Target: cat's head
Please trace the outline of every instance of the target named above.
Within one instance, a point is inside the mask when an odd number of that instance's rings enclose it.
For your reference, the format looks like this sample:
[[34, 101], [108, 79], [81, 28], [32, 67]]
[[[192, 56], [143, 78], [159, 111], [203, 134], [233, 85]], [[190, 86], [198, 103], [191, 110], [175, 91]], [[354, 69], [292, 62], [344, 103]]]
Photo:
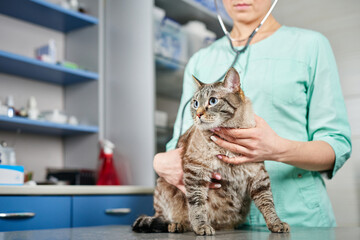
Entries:
[[198, 88], [193, 97], [191, 103], [191, 111], [194, 123], [198, 127], [203, 130], [207, 130], [218, 127], [223, 126], [223, 124], [234, 116], [235, 112], [245, 101], [245, 97], [240, 85], [240, 77], [238, 73], [234, 68], [230, 68], [227, 73], [223, 82], [219, 82], [211, 84], [205, 84], [201, 82], [195, 77], [193, 76]]

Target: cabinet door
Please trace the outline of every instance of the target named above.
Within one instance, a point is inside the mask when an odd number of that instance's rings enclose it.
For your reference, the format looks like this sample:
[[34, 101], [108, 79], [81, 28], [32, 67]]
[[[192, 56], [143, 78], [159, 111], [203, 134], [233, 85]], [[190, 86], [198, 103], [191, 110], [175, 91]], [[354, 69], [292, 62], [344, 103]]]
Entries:
[[154, 214], [153, 205], [153, 195], [121, 195], [116, 196], [112, 195], [113, 196], [73, 196], [73, 209], [72, 218], [73, 227], [107, 225], [119, 224], [122, 225], [131, 225], [137, 217], [143, 214], [150, 215], [150, 216]]
[[26, 230], [39, 229], [62, 228], [67, 228], [71, 226], [71, 196], [0, 196], [0, 231], [11, 231]]

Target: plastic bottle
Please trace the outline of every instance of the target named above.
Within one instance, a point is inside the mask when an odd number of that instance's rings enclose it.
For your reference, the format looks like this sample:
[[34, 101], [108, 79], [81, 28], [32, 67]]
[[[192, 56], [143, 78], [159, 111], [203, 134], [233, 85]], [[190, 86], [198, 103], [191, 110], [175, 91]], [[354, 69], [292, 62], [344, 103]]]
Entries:
[[188, 48], [188, 55], [189, 57], [202, 48], [206, 47], [210, 44], [216, 40], [216, 34], [208, 30], [203, 22], [197, 21], [189, 21], [187, 24], [182, 27], [183, 31], [187, 34]]
[[39, 111], [37, 107], [37, 102], [34, 96], [31, 96], [28, 101], [27, 112], [28, 118], [33, 120], [37, 120], [39, 115]]
[[49, 52], [50, 62], [54, 64], [56, 63], [57, 59], [57, 51], [56, 44], [54, 39], [50, 39], [49, 42]]
[[15, 115], [14, 103], [13, 96], [11, 95], [9, 95], [6, 100], [6, 105], [8, 109], [7, 112], [7, 116], [10, 117], [14, 117]]
[[101, 169], [98, 176], [97, 185], [120, 185], [120, 182], [113, 163], [113, 154], [114, 144], [107, 140], [103, 140], [105, 141], [100, 142], [101, 148], [100, 152], [99, 159], [102, 163]]
[[3, 105], [1, 99], [0, 101], [0, 115], [7, 115], [8, 114], [8, 110], [7, 106]]
[[15, 152], [13, 148], [9, 147], [8, 146], [7, 142], [3, 141], [0, 144], [0, 164], [3, 165], [16, 165], [16, 157]]

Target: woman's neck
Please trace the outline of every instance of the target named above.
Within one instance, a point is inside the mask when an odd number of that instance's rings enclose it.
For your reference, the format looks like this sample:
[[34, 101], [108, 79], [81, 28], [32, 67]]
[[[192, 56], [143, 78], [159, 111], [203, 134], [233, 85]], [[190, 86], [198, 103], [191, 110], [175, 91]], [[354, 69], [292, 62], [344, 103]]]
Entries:
[[[244, 46], [248, 38], [255, 28], [259, 25], [260, 21], [254, 21], [253, 23], [247, 24], [239, 22], [234, 22], [234, 25], [231, 32], [230, 33], [231, 38], [234, 39], [233, 44], [235, 46]], [[258, 42], [266, 38], [272, 34], [281, 27], [281, 26], [271, 14], [255, 35], [250, 44]]]

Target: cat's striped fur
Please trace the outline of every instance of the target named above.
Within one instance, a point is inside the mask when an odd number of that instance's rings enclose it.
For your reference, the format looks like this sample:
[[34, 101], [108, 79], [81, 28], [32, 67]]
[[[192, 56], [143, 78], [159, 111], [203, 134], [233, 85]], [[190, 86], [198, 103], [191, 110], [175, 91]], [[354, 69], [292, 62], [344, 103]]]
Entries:
[[[183, 148], [182, 156], [184, 176], [183, 178], [186, 190], [186, 196], [178, 189], [161, 178], [158, 179], [154, 195], [155, 217], [140, 216], [133, 225], [133, 230], [137, 232], [181, 232], [193, 230], [197, 235], [213, 235], [216, 229], [232, 229], [237, 225], [243, 223], [249, 211], [252, 199], [263, 215], [269, 230], [273, 232], [288, 232], [290, 229], [288, 224], [281, 221], [275, 211], [269, 177], [263, 163], [254, 163], [234, 165], [223, 162], [215, 156], [219, 154], [234, 156], [234, 154], [223, 149], [209, 139], [213, 134], [210, 130], [216, 127], [241, 128], [249, 128], [255, 126], [254, 114], [252, 109], [250, 100], [245, 97], [241, 89], [239, 76], [235, 69], [231, 68], [228, 72], [223, 83], [203, 84], [194, 78], [199, 86], [198, 90], [194, 95], [191, 107], [194, 125], [180, 138], [178, 146]], [[213, 172], [219, 172], [222, 177], [220, 189], [209, 189], [211, 178]]]

